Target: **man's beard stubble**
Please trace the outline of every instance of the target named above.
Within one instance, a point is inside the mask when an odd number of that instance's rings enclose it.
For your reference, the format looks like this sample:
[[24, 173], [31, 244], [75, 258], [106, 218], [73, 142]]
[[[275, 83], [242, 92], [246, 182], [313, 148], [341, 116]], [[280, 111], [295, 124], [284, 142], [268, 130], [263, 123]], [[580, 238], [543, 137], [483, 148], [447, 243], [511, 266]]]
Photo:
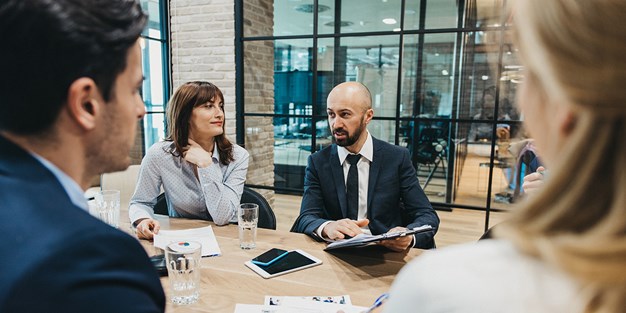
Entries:
[[130, 135], [134, 141], [136, 134], [133, 130], [133, 134], [124, 133], [110, 112], [106, 112], [103, 125], [117, 125], [106, 129], [100, 134], [100, 138], [87, 148], [87, 157], [88, 163], [92, 170], [86, 171], [96, 175], [126, 170], [130, 164], [130, 151], [132, 147], [128, 145]]
[[[365, 128], [364, 120], [363, 118], [359, 126], [355, 131], [354, 134], [350, 134], [342, 128], [333, 130], [333, 141], [339, 146], [344, 147], [351, 146], [357, 142]], [[334, 136], [335, 131], [336, 132], [343, 132], [347, 133], [347, 135], [345, 139], [339, 140]]]

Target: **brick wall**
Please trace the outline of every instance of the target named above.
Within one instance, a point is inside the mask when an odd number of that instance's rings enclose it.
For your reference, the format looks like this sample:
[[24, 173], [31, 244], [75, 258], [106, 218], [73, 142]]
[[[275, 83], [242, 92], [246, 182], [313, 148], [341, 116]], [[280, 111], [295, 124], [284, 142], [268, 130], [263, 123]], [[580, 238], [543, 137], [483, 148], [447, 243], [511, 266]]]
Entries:
[[[246, 112], [269, 113], [274, 113], [274, 45], [272, 41], [249, 41], [244, 43], [244, 99]], [[271, 117], [248, 117], [245, 124], [246, 128], [245, 144], [252, 157], [248, 173], [248, 183], [259, 185], [274, 186], [274, 138], [273, 121]], [[244, 2], [244, 33], [248, 36], [253, 36], [273, 34], [273, 0], [249, 0]], [[267, 197], [271, 192], [258, 190]]]
[[[207, 80], [217, 85], [224, 94], [226, 122], [226, 134], [231, 141], [236, 142], [236, 132], [235, 84], [236, 80], [234, 38], [234, 0], [170, 0], [170, 29], [173, 90], [186, 81], [195, 80]], [[261, 44], [258, 50], [252, 54], [247, 52], [244, 57], [245, 81], [245, 103], [247, 112], [257, 112], [263, 106], [265, 112], [269, 109], [273, 110], [273, 45]], [[260, 119], [246, 119], [246, 142], [245, 147], [251, 155], [247, 179], [247, 183], [274, 186], [273, 165], [273, 130], [271, 117]], [[247, 0], [243, 3], [246, 8], [246, 28], [273, 29], [273, 0]], [[273, 204], [273, 192], [266, 190], [258, 190]], [[255, 93], [259, 96], [248, 96]]]
[[131, 149], [130, 154], [131, 160], [131, 164], [140, 164], [144, 154], [144, 137], [143, 120], [137, 123], [137, 127], [135, 141], [134, 145]]

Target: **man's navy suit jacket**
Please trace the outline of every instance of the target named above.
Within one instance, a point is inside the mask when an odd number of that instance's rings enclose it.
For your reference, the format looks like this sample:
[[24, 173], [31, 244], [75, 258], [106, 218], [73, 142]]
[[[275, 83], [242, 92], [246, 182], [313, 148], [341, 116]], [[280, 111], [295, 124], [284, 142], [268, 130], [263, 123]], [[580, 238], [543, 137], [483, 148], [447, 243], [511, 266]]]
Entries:
[[[409, 153], [407, 149], [373, 138], [373, 160], [370, 165], [367, 206], [367, 217], [370, 222], [368, 226], [373, 234], [381, 234], [397, 226], [412, 228], [427, 224], [432, 226], [435, 231], [415, 235], [415, 248], [434, 248], [434, 234], [439, 224], [439, 219], [419, 184], [415, 170], [411, 163]], [[301, 207], [300, 215], [292, 227], [292, 231], [307, 234], [317, 239], [316, 229], [323, 223], [330, 220], [334, 221], [347, 218], [346, 186], [344, 177], [343, 168], [339, 160], [336, 143], [309, 156], [305, 175], [304, 192]]]
[[138, 241], [130, 236], [96, 219], [79, 207], [75, 206], [55, 176], [37, 160], [24, 150], [0, 136], [0, 237], [2, 247], [0, 251], [0, 312], [163, 312], [165, 304], [165, 298], [158, 275]]

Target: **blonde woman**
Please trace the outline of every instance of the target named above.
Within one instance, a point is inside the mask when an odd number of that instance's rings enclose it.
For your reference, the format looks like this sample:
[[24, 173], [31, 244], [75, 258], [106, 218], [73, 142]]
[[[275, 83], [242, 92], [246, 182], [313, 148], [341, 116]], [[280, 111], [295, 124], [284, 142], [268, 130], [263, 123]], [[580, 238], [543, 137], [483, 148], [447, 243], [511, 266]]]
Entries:
[[626, 119], [626, 27], [626, 0], [518, 0], [512, 4], [518, 44], [525, 68], [525, 81], [518, 95], [518, 102], [525, 117], [525, 122], [550, 172], [543, 189], [515, 213], [510, 222], [495, 230], [496, 239], [426, 253], [402, 270], [392, 288], [385, 312], [626, 312]]
[[169, 216], [213, 220], [218, 226], [236, 220], [235, 214], [241, 198], [248, 167], [249, 155], [245, 149], [229, 141], [225, 135], [224, 97], [219, 88], [210, 82], [200, 81], [191, 81], [178, 88], [168, 103], [166, 115], [168, 123], [168, 135], [165, 141], [154, 144], [148, 151], [142, 162], [136, 190], [130, 202], [129, 215], [131, 221], [137, 228], [138, 238], [151, 239], [159, 230], [160, 226], [157, 220], [152, 218], [153, 210], [162, 187], [166, 196]]

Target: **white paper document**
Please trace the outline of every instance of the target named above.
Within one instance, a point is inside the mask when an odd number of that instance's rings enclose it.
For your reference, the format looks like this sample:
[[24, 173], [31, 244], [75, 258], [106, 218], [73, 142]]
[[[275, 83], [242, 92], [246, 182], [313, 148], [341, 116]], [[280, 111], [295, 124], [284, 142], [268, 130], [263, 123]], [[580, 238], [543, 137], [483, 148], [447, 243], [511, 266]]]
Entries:
[[283, 303], [292, 301], [291, 299], [310, 301], [314, 301], [327, 303], [346, 304], [351, 304], [351, 300], [349, 295], [343, 295], [339, 296], [280, 296], [265, 296], [264, 305], [280, 305]]
[[335, 313], [341, 310], [345, 313], [362, 313], [369, 308], [356, 306], [324, 303], [306, 302], [308, 303], [283, 305], [277, 306], [265, 305], [243, 304], [236, 304], [234, 313]]
[[350, 299], [348, 295], [342, 296], [326, 296], [322, 297], [310, 296], [303, 297], [283, 296], [265, 296], [265, 305], [243, 304], [237, 304], [234, 312], [237, 313], [334, 313], [341, 311], [348, 313], [361, 313], [369, 309], [364, 307], [350, 305]]
[[218, 256], [222, 254], [211, 226], [207, 226], [205, 227], [182, 230], [160, 230], [159, 233], [154, 235], [154, 246], [163, 249], [171, 242], [182, 241], [198, 241], [202, 246], [202, 256]]

